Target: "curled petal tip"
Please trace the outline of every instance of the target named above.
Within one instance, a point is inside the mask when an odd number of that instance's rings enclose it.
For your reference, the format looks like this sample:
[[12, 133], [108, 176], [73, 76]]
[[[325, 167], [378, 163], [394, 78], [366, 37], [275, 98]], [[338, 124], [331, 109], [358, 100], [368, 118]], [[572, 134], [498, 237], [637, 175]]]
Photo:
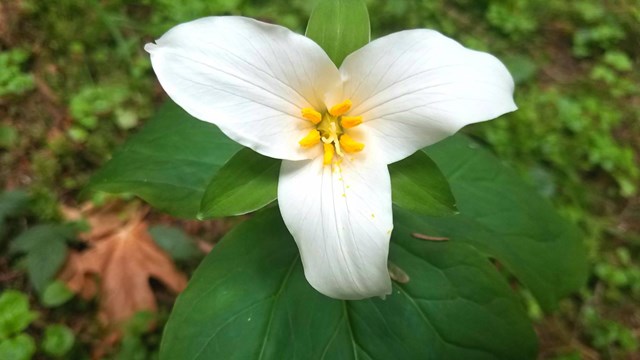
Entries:
[[158, 45], [154, 43], [148, 43], [144, 45], [144, 50], [149, 53], [151, 54], [152, 52], [158, 48]]

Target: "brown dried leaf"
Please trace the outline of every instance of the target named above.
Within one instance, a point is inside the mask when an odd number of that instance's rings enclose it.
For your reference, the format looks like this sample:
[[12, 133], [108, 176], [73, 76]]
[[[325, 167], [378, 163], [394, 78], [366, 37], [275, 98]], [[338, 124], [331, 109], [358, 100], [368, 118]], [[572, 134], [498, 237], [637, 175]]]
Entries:
[[142, 219], [144, 213], [137, 211], [129, 221], [123, 223], [118, 216], [106, 214], [98, 210], [87, 217], [90, 224], [95, 226], [82, 237], [88, 242], [89, 249], [82, 252], [72, 252], [65, 267], [60, 275], [60, 279], [66, 282], [70, 289], [84, 298], [90, 298], [99, 293], [100, 311], [100, 318], [107, 325], [115, 325], [127, 320], [138, 311], [156, 311], [157, 304], [149, 282], [151, 277], [164, 284], [170, 291], [177, 293], [183, 290], [187, 281], [186, 276], [177, 270], [170, 257], [157, 246], [148, 232], [148, 226]]
[[96, 295], [98, 290], [95, 276], [91, 274], [96, 272], [91, 270], [85, 263], [85, 259], [80, 252], [74, 251], [69, 253], [65, 266], [60, 273], [59, 278], [64, 281], [70, 290], [87, 300], [92, 298]]

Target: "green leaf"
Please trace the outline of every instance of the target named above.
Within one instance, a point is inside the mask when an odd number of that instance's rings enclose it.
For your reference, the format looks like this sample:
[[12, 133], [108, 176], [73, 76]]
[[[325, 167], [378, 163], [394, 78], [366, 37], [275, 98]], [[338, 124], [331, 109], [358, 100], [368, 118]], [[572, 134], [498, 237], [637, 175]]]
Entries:
[[139, 311], [134, 314], [132, 318], [127, 321], [124, 325], [124, 333], [118, 353], [115, 355], [114, 360], [127, 360], [138, 359], [142, 360], [149, 359], [157, 359], [157, 355], [149, 356], [148, 346], [143, 339], [144, 335], [150, 332], [150, 329], [153, 329], [154, 323], [158, 322], [157, 316], [153, 312], [147, 311]]
[[17, 215], [26, 209], [28, 204], [29, 198], [27, 193], [21, 190], [15, 190], [11, 191], [3, 192], [0, 196], [0, 221], [1, 221], [8, 217]]
[[32, 284], [38, 293], [42, 295], [47, 287], [63, 264], [67, 255], [67, 247], [66, 242], [74, 238], [75, 234], [75, 230], [70, 226], [57, 224], [42, 224], [34, 227], [22, 233], [12, 241], [9, 252], [13, 254], [22, 253], [26, 254], [26, 263], [28, 276]]
[[8, 191], [0, 194], [0, 231], [3, 230], [3, 224], [5, 219], [9, 217], [18, 215], [24, 211], [27, 207], [29, 200], [29, 195], [25, 192], [21, 190], [14, 190], [12, 191]]
[[43, 293], [41, 301], [44, 306], [51, 308], [59, 306], [65, 303], [73, 297], [74, 293], [66, 286], [64, 282], [57, 280], [48, 284], [45, 289]]
[[[4, 339], [8, 337], [21, 332], [27, 328], [32, 321], [38, 317], [38, 314], [29, 310], [29, 304], [28, 297], [24, 294], [15, 290], [4, 290], [0, 296], [0, 339]], [[4, 359], [8, 357], [0, 357], [0, 359]]]
[[58, 324], [52, 324], [54, 325], [49, 325], [45, 328], [44, 337], [42, 341], [42, 350], [48, 355], [56, 357], [61, 357], [71, 350], [75, 341], [74, 332], [66, 326]]
[[532, 59], [526, 56], [520, 55], [505, 56], [503, 60], [513, 77], [516, 84], [521, 84], [531, 80], [534, 78], [538, 69], [537, 63]]
[[455, 242], [428, 242], [412, 238], [410, 234], [421, 221], [399, 209], [395, 216], [396, 225], [391, 246], [390, 260], [407, 274], [411, 280], [402, 284], [394, 283], [393, 293], [384, 300], [377, 298], [359, 301], [338, 301], [319, 294], [306, 282], [296, 246], [275, 208], [258, 214], [232, 231], [214, 248], [195, 273], [187, 288], [179, 297], [165, 330], [160, 359], [358, 359], [534, 359], [536, 351], [536, 339], [522, 306], [502, 277], [485, 257], [469, 245]]
[[455, 200], [448, 183], [446, 179], [436, 164], [423, 152], [419, 151], [404, 160], [389, 165], [389, 169], [391, 177], [393, 203], [403, 208], [425, 215], [438, 216], [451, 215], [457, 213], [456, 209]]
[[130, 336], [139, 337], [149, 332], [153, 329], [154, 325], [158, 320], [158, 316], [152, 311], [137, 311], [131, 318], [125, 322], [123, 327], [125, 336]]
[[342, 63], [346, 56], [367, 44], [370, 40], [370, 23], [369, 16], [366, 5], [362, 0], [320, 0], [311, 14], [307, 27], [305, 35], [313, 40], [322, 47], [334, 63], [339, 67]]
[[32, 337], [26, 334], [18, 334], [16, 337], [0, 341], [0, 359], [23, 360], [30, 360], [36, 351], [35, 343]]
[[426, 149], [427, 154], [436, 162], [447, 178], [455, 197], [460, 214], [452, 217], [434, 218], [423, 217], [424, 225], [414, 230], [428, 235], [450, 237], [453, 241], [467, 243], [501, 262], [530, 290], [545, 310], [553, 309], [560, 299], [577, 290], [585, 283], [587, 275], [587, 260], [581, 234], [575, 226], [559, 216], [548, 201], [537, 194], [533, 188], [524, 183], [513, 170], [503, 165], [490, 153], [463, 135], [457, 135]]
[[159, 246], [168, 253], [169, 253], [174, 260], [183, 261], [187, 261], [202, 256], [203, 254], [196, 245], [193, 239], [192, 239], [180, 229], [173, 227], [159, 225], [161, 226], [154, 226], [149, 229], [149, 232], [156, 243]]
[[10, 191], [4, 192], [0, 194], [0, 240], [7, 230], [5, 222], [7, 218], [12, 217], [18, 215], [22, 212], [27, 208], [29, 198], [26, 192], [19, 190]]
[[132, 193], [140, 197], [158, 209], [182, 218], [195, 218], [206, 186], [217, 170], [242, 147], [229, 139], [215, 126], [193, 118], [174, 103], [169, 101], [161, 107], [155, 117], [151, 119], [139, 133], [128, 140], [122, 148], [116, 152], [108, 163], [93, 176], [88, 187], [89, 191], [101, 190], [110, 193]]
[[157, 359], [157, 356], [150, 356], [148, 347], [145, 343], [141, 337], [129, 335], [125, 335], [122, 340], [119, 348], [117, 352], [112, 359], [115, 360], [136, 360]]
[[27, 256], [27, 268], [30, 281], [38, 293], [43, 294], [47, 286], [54, 278], [58, 271], [64, 263], [67, 255], [67, 247], [64, 242], [52, 241], [43, 242], [41, 246], [31, 251]]
[[23, 232], [18, 236], [12, 240], [9, 250], [9, 254], [25, 253], [27, 254], [32, 251], [36, 251], [43, 243], [52, 242], [61, 242], [65, 243], [75, 237], [75, 230], [71, 225], [55, 224], [39, 224]]
[[281, 161], [263, 156], [245, 147], [237, 153], [221, 168], [208, 185], [201, 203], [199, 218], [203, 219], [208, 218], [241, 215], [257, 210], [276, 200], [278, 179]]

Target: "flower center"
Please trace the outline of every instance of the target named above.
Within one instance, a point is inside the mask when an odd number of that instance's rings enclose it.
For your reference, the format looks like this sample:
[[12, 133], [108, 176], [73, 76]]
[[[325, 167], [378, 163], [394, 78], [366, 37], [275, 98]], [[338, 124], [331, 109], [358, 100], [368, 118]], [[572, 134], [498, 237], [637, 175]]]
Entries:
[[305, 108], [301, 110], [302, 117], [315, 125], [315, 128], [310, 131], [299, 143], [302, 147], [310, 148], [322, 142], [324, 152], [323, 161], [325, 165], [331, 164], [336, 153], [340, 158], [344, 157], [344, 152], [350, 153], [362, 151], [365, 144], [355, 141], [345, 131], [362, 123], [362, 116], [348, 116], [344, 115], [351, 109], [352, 102], [348, 99], [330, 108], [326, 113], [322, 114], [312, 108]]

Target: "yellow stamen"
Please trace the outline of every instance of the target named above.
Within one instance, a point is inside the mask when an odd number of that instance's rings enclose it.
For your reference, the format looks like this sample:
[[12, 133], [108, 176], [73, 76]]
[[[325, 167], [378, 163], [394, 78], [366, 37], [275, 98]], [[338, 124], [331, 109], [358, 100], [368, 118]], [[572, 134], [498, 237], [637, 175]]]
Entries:
[[320, 134], [318, 130], [313, 129], [302, 139], [298, 143], [303, 147], [310, 147], [315, 145], [319, 143], [320, 141]]
[[343, 134], [340, 138], [339, 142], [343, 150], [350, 153], [354, 152], [358, 152], [362, 151], [365, 145], [362, 143], [358, 142], [354, 140], [349, 136], [345, 134]]
[[351, 109], [352, 103], [350, 99], [347, 99], [342, 102], [336, 105], [335, 105], [329, 109], [329, 112], [332, 116], [337, 117], [342, 115], [349, 111]]
[[331, 164], [334, 154], [334, 148], [332, 144], [323, 143], [324, 151], [323, 161], [324, 165], [328, 165]]
[[352, 128], [361, 124], [363, 120], [362, 121], [362, 116], [342, 116], [341, 119], [341, 124], [343, 128]]
[[322, 118], [322, 114], [312, 108], [303, 108], [301, 111], [302, 117], [307, 120], [311, 121], [313, 124], [317, 124], [321, 122]]

